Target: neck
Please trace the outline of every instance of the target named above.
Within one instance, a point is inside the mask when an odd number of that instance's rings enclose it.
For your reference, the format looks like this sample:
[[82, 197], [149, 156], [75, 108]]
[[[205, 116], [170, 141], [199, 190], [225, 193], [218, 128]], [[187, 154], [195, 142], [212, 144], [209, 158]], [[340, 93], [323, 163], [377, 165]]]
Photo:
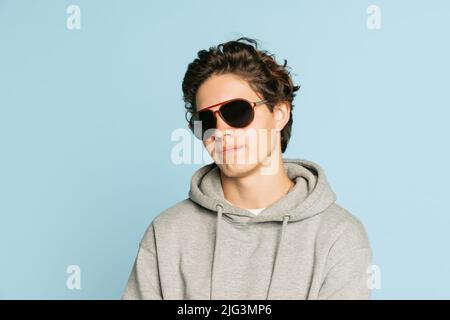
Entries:
[[[283, 159], [282, 161], [281, 152], [266, 159], [265, 165], [271, 166], [275, 165], [276, 170], [271, 169], [271, 174], [261, 174], [261, 170], [253, 170], [252, 173], [242, 177], [227, 177], [221, 171], [221, 181], [225, 199], [234, 205], [241, 208], [264, 208], [269, 206], [277, 201], [287, 194], [294, 184], [286, 174]], [[275, 159], [276, 163], [273, 162]]]

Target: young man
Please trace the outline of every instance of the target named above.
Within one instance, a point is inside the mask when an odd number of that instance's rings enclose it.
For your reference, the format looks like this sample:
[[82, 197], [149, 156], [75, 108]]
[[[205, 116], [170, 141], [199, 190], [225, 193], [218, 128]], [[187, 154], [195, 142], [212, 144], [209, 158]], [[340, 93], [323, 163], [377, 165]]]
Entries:
[[202, 142], [214, 161], [193, 173], [188, 198], [163, 211], [151, 222], [142, 239], [134, 265], [122, 298], [127, 299], [370, 299], [369, 275], [372, 253], [365, 229], [359, 220], [335, 202], [336, 198], [320, 166], [310, 161], [281, 158], [291, 135], [293, 100], [299, 87], [294, 85], [286, 66], [277, 64], [273, 55], [258, 49], [256, 41], [248, 38], [241, 38], [199, 52], [198, 57], [189, 65], [183, 81], [183, 91], [191, 130]]

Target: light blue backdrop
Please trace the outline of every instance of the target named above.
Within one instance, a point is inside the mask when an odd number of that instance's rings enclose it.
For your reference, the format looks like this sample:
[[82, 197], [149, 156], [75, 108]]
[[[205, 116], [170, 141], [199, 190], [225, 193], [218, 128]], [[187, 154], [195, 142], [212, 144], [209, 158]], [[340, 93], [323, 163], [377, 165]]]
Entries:
[[[449, 39], [450, 1], [260, 1], [10, 1], [0, 2], [0, 298], [115, 299], [120, 298], [137, 251], [138, 242], [150, 221], [161, 211], [186, 197], [191, 175], [200, 165], [173, 165], [169, 155], [175, 143], [169, 138], [172, 130], [185, 126], [180, 83], [187, 66], [199, 50], [241, 36], [255, 37], [282, 62], [285, 57], [302, 88], [295, 102], [294, 133], [285, 157], [310, 159], [322, 165], [341, 205], [361, 219], [367, 229], [374, 250], [374, 263], [381, 267], [381, 289], [373, 291], [374, 299], [411, 298], [450, 298], [449, 212], [448, 199], [450, 173], [448, 143], [450, 51]], [[79, 265], [81, 269], [81, 290], [67, 290], [67, 265]], [[81, 30], [68, 30], [66, 8], [73, 3], [81, 8]], [[381, 7], [381, 30], [368, 30], [366, 8], [372, 4]]]

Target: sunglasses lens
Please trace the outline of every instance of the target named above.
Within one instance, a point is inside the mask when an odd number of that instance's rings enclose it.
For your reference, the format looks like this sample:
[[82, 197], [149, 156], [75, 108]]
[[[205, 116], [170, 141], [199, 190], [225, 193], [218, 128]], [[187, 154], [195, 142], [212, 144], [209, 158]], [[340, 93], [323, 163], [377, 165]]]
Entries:
[[[238, 128], [242, 128], [247, 126], [254, 120], [254, 110], [251, 104], [245, 100], [237, 99], [224, 104], [219, 109], [223, 120], [233, 127]], [[201, 140], [206, 140], [212, 136], [216, 127], [216, 118], [213, 111], [206, 110], [194, 113], [190, 120], [191, 129], [195, 136], [196, 137]]]
[[254, 111], [250, 103], [244, 100], [235, 100], [223, 105], [220, 110], [222, 116], [225, 121], [230, 125], [234, 127], [240, 128], [245, 127], [253, 121], [254, 115]]
[[213, 130], [216, 126], [216, 119], [212, 111], [204, 111], [195, 113], [192, 117], [190, 121], [191, 129], [196, 137], [201, 140], [205, 140], [209, 138], [212, 134]]

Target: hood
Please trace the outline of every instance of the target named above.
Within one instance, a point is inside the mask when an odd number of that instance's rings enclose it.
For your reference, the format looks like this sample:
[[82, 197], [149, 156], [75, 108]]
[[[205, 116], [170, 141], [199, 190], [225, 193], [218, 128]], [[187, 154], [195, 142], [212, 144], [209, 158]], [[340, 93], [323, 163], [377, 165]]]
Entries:
[[217, 212], [217, 205], [222, 206], [224, 215], [228, 216], [230, 220], [240, 223], [250, 222], [252, 223], [270, 221], [283, 221], [283, 217], [286, 213], [290, 215], [290, 221], [297, 221], [305, 219], [320, 213], [334, 203], [336, 199], [335, 194], [328, 183], [325, 175], [320, 166], [314, 162], [300, 159], [283, 159], [286, 173], [291, 180], [295, 182], [295, 185], [286, 196], [266, 208], [255, 217], [252, 213], [242, 208], [234, 207], [225, 200], [220, 178], [220, 172], [218, 166], [214, 163], [206, 165], [197, 170], [192, 176], [189, 197], [192, 201], [205, 208], [213, 211], [213, 214]]
[[245, 209], [236, 207], [228, 203], [225, 199], [221, 183], [219, 167], [214, 163], [208, 164], [197, 170], [192, 176], [189, 197], [192, 201], [209, 210], [216, 216], [216, 231], [214, 253], [211, 268], [211, 280], [210, 299], [213, 299], [215, 291], [215, 267], [218, 263], [216, 259], [218, 250], [220, 250], [220, 225], [224, 217], [233, 223], [244, 224], [250, 224], [271, 221], [280, 223], [281, 230], [271, 278], [266, 299], [270, 298], [272, 280], [277, 271], [278, 258], [282, 249], [285, 229], [288, 223], [304, 220], [321, 213], [336, 201], [336, 195], [332, 190], [321, 167], [317, 163], [301, 159], [283, 159], [285, 171], [289, 178], [295, 182], [295, 186], [283, 197], [256, 215]]

